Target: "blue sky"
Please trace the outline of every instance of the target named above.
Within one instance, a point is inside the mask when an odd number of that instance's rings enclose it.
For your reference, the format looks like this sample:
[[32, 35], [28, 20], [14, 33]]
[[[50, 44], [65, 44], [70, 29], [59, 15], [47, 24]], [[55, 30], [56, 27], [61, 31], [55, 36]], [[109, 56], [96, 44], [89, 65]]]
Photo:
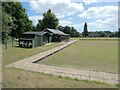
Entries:
[[86, 21], [88, 24], [88, 30], [91, 31], [104, 31], [102, 30], [117, 31], [118, 29], [118, 4], [117, 0], [109, 2], [105, 2], [98, 0], [31, 0], [24, 2], [21, 1], [23, 0], [19, 0], [22, 4], [23, 6], [26, 10], [29, 17], [33, 22], [34, 26], [35, 24], [36, 26], [38, 19], [42, 19], [42, 14], [48, 10], [49, 9], [51, 9], [55, 14], [59, 20], [59, 24], [63, 26], [69, 25], [67, 26], [73, 26], [77, 31], [82, 32], [83, 30], [83, 26]]

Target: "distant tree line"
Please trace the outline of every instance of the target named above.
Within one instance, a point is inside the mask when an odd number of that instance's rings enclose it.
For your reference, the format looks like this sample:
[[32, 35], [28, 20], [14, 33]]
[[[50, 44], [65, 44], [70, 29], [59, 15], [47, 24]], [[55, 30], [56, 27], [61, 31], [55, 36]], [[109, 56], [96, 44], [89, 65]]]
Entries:
[[80, 34], [74, 27], [66, 26], [64, 27], [60, 25], [58, 27], [59, 30], [67, 34], [70, 34], [71, 37], [79, 37], [80, 35]]
[[105, 31], [97, 31], [93, 32], [89, 32], [88, 34], [88, 37], [119, 37], [118, 34], [118, 32]]
[[86, 21], [83, 28], [82, 37], [120, 37], [120, 27], [119, 30], [115, 32], [107, 31], [99, 31], [89, 32], [87, 26], [87, 24]]

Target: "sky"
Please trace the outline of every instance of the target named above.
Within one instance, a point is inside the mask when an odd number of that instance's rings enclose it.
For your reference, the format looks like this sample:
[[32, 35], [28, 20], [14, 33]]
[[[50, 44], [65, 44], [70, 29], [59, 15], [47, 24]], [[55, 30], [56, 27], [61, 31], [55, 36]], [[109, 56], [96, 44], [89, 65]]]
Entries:
[[47, 11], [49, 9], [53, 10], [52, 11], [56, 16], [59, 20], [59, 25], [66, 26], [66, 25], [71, 26], [73, 26], [77, 31], [82, 32], [83, 30], [84, 23], [87, 22], [88, 27], [88, 31], [117, 31], [118, 29], [118, 0], [109, 0], [109, 2], [105, 2], [105, 0], [23, 0], [19, 0], [22, 4], [24, 8], [25, 8], [30, 20], [34, 21], [33, 22], [33, 25], [36, 25], [38, 21], [38, 19], [42, 19], [43, 17], [43, 13]]

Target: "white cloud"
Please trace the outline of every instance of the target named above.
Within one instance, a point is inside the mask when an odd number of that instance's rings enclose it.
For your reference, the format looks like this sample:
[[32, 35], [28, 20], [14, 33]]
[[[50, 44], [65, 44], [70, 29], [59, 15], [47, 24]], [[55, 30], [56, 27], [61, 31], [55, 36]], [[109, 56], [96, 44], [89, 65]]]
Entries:
[[60, 19], [65, 17], [67, 15], [57, 15], [57, 18]]
[[96, 28], [96, 32], [98, 30], [108, 30], [117, 31], [118, 21], [118, 7], [116, 6], [98, 6], [100, 7], [96, 6], [98, 7], [93, 7], [87, 8], [89, 9], [78, 15], [78, 16], [82, 18], [88, 19], [88, 23], [91, 30], [94, 29], [95, 30]]
[[[87, 24], [89, 29], [89, 31], [108, 31], [106, 30], [111, 31], [117, 31], [118, 29], [117, 20], [116, 20], [113, 18], [108, 18], [104, 20], [98, 19], [92, 22], [88, 22]], [[83, 25], [84, 25], [84, 24], [83, 23]]]
[[71, 2], [71, 0], [31, 0], [30, 3], [31, 8], [37, 12], [40, 13], [46, 12], [48, 9], [51, 9], [55, 14], [60, 16], [61, 15], [69, 15], [73, 14], [78, 11], [82, 11], [83, 9], [83, 4], [81, 3], [78, 4], [78, 3]]
[[[104, 20], [101, 20], [99, 19], [94, 22], [97, 23], [103, 24], [103, 26], [106, 25], [104, 26], [109, 26], [113, 27], [117, 26], [118, 22], [118, 19], [113, 17], [109, 18], [108, 18]], [[117, 15], [116, 16], [117, 18]]]
[[[74, 22], [73, 24], [72, 20], [71, 22], [72, 18], [73, 17], [67, 18], [65, 19], [65, 17], [69, 15], [73, 14], [79, 11], [83, 11], [82, 13], [78, 15], [79, 17], [84, 18], [87, 22], [88, 20], [87, 24], [88, 22], [88, 27], [89, 31], [94, 31], [105, 30], [109, 30], [116, 31], [117, 29], [118, 20], [117, 16], [118, 6], [112, 6], [114, 5], [108, 6], [101, 6], [91, 7], [84, 11], [83, 10], [83, 4], [81, 3], [78, 4], [78, 3], [71, 2], [71, 0], [38, 0], [34, 1], [36, 0], [31, 0], [30, 3], [31, 8], [37, 12], [40, 13], [46, 12], [49, 9], [51, 9], [56, 15], [59, 20], [59, 24], [63, 26], [66, 26], [67, 25], [75, 27], [76, 30], [77, 28], [77, 30], [82, 32], [83, 31], [83, 27], [84, 23], [81, 23], [77, 24]], [[30, 16], [30, 18], [34, 23], [35, 26], [37, 22], [39, 21], [37, 20], [42, 18], [42, 16]], [[79, 1], [86, 3], [84, 4], [89, 4], [97, 2], [100, 2], [100, 0], [81, 0]], [[62, 20], [64, 17], [65, 20]]]
[[70, 24], [74, 23], [68, 20], [61, 20], [60, 19], [59, 24], [63, 26], [72, 25]]
[[97, 0], [97, 2], [119, 2], [119, 0], [105, 0], [107, 1], [103, 0]]
[[95, 22], [91, 23], [88, 23], [89, 31], [117, 31], [118, 29], [118, 27], [116, 26], [107, 24], [107, 25], [99, 23], [93, 23]]
[[[96, 21], [88, 22], [87, 23], [88, 27], [88, 31], [108, 31], [106, 30], [113, 31], [117, 31], [118, 29], [118, 20], [113, 17], [114, 18], [108, 18], [104, 20], [100, 19], [94, 20]], [[83, 29], [84, 23], [81, 23], [77, 24], [72, 24], [68, 26], [73, 26], [74, 28], [80, 32], [83, 32]], [[116, 14], [116, 16], [117, 16], [117, 15]]]
[[29, 19], [33, 21], [33, 25], [36, 25], [38, 23], [38, 19], [42, 19], [44, 17], [39, 15], [35, 15], [33, 16], [29, 16]]
[[68, 19], [68, 20], [72, 20], [74, 18], [71, 17], [69, 18]]
[[[39, 15], [35, 15], [33, 16], [29, 16], [29, 19], [33, 21], [33, 25], [37, 25], [38, 21], [38, 20], [43, 18], [44, 17]], [[72, 18], [68, 18], [68, 20], [64, 20], [59, 20], [59, 24], [63, 26], [66, 26], [72, 24], [74, 22], [69, 21], [69, 19], [73, 19]], [[63, 16], [59, 17], [57, 18], [63, 18], [61, 17]]]
[[81, 0], [82, 3], [83, 1], [86, 5], [89, 4], [97, 2], [97, 0]]
[[68, 25], [74, 27], [77, 31], [82, 32], [83, 30], [83, 25], [85, 24], [82, 23], [78, 23], [80, 24], [74, 24]]
[[87, 5], [92, 3], [105, 2], [119, 2], [120, 0], [105, 0], [107, 1], [103, 0], [71, 0], [74, 2], [82, 2], [86, 4]]
[[117, 12], [118, 8], [117, 6], [103, 6], [99, 7], [93, 7], [87, 8], [89, 9], [83, 12], [83, 13], [78, 15], [79, 17], [84, 18], [89, 18], [87, 17], [96, 18], [104, 18], [113, 17], [113, 14]]
[[[37, 25], [38, 21], [38, 20], [43, 18], [44, 17], [39, 15], [35, 15], [33, 16], [29, 16], [29, 19], [33, 21], [33, 25]], [[73, 18], [70, 18], [67, 20], [59, 20], [59, 24], [63, 26], [66, 26], [71, 24], [74, 23], [68, 20], [71, 19]], [[59, 18], [61, 18], [60, 16]]]

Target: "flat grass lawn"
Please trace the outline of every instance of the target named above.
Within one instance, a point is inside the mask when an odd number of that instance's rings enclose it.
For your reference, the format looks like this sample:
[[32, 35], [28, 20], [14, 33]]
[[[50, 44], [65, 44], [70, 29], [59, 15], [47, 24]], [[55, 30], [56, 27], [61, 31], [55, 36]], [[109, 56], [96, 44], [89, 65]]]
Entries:
[[45, 51], [52, 48], [60, 45], [59, 43], [55, 44], [55, 43], [52, 44], [43, 46], [42, 48], [38, 48], [28, 49], [16, 47], [10, 47], [6, 50], [3, 49], [2, 56], [3, 62], [2, 66], [3, 66], [2, 80], [3, 78], [2, 87], [5, 88], [92, 88], [90, 87], [95, 88], [110, 88], [117, 87], [117, 86], [105, 84], [102, 84], [94, 82], [84, 81], [72, 80], [68, 78], [63, 78], [55, 76], [45, 74], [41, 73], [34, 72], [30, 71], [22, 70], [23, 69], [8, 68], [4, 66], [7, 65], [11, 63], [19, 60], [36, 54], [40, 52]]
[[9, 45], [7, 50], [3, 48], [2, 53], [3, 65], [6, 65], [11, 63], [25, 58], [28, 57], [35, 55], [39, 53], [53, 48], [61, 45], [61, 43], [50, 43], [50, 44], [35, 48], [23, 48], [16, 46], [12, 47]]
[[118, 73], [118, 41], [104, 40], [105, 41], [101, 40], [81, 40], [72, 45], [57, 53], [37, 63], [42, 64], [51, 65], [65, 67], [69, 67], [81, 69], [93, 70], [109, 72], [114, 73]]

